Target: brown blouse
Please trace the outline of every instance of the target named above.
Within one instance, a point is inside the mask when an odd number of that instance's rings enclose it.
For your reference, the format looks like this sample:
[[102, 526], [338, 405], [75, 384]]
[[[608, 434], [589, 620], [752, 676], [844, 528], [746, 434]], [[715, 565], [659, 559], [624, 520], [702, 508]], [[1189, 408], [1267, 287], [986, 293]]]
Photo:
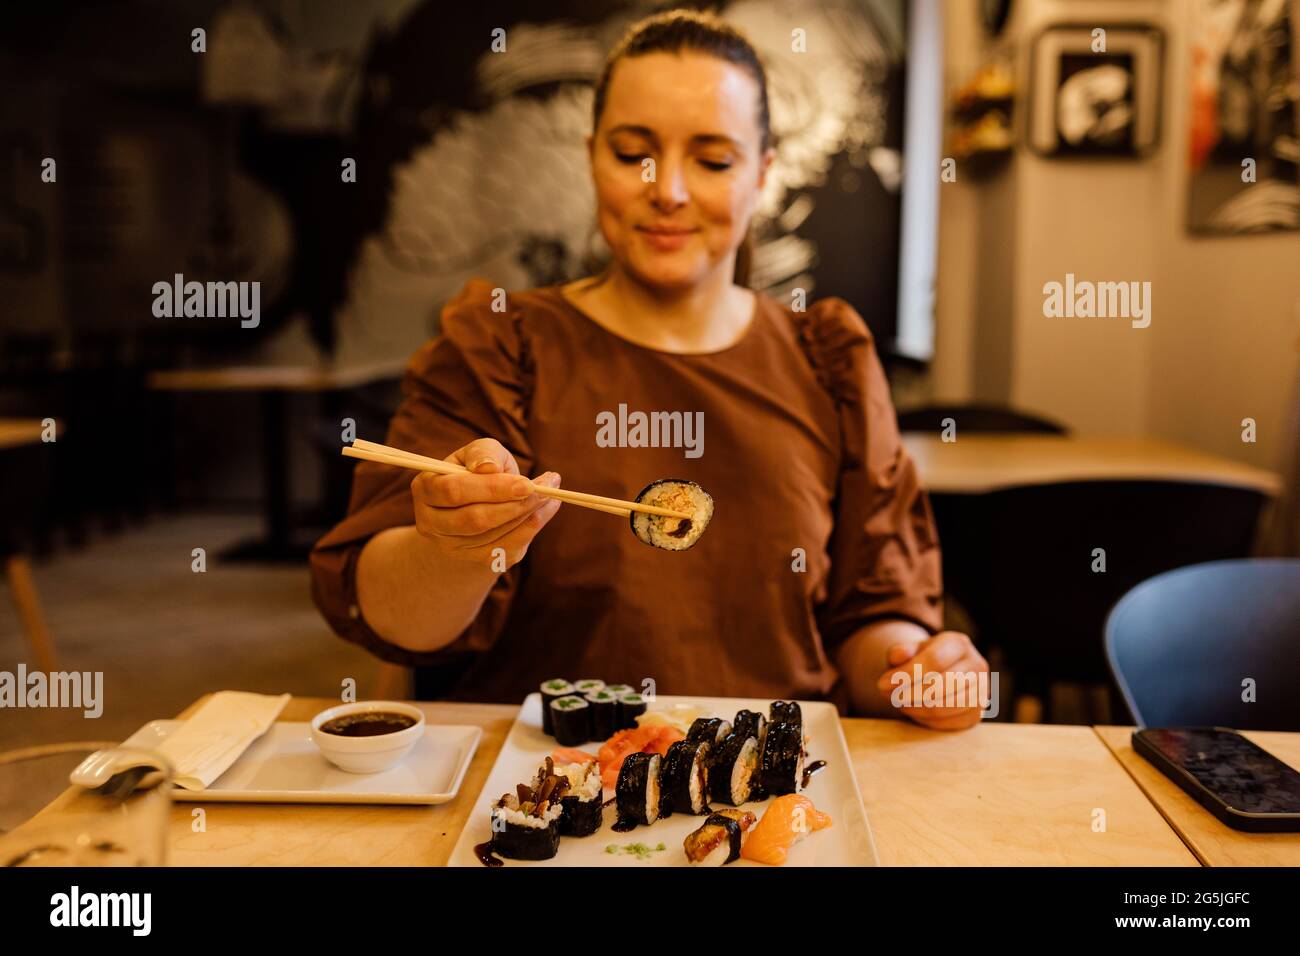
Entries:
[[[491, 284], [475, 277], [442, 311], [442, 334], [414, 354], [403, 381], [404, 399], [391, 423], [385, 443], [441, 459], [479, 436], [496, 437], [514, 454], [524, 475], [558, 471], [566, 487], [627, 500], [656, 478], [691, 478], [710, 492], [716, 505], [712, 522], [693, 549], [675, 553], [644, 545], [623, 518], [565, 505], [534, 541], [525, 559], [498, 578], [476, 620], [450, 646], [432, 653], [409, 652], [377, 637], [358, 612], [355, 565], [364, 542], [387, 527], [412, 524], [411, 472], [361, 461], [356, 468], [349, 515], [319, 542], [311, 556], [314, 598], [334, 630], [388, 661], [418, 666], [462, 661], [468, 667], [450, 695], [453, 699], [518, 702], [544, 679], [595, 677], [639, 687], [649, 677], [660, 694], [846, 699], [829, 652], [864, 623], [887, 617], [910, 618], [935, 633], [941, 626], [940, 554], [930, 506], [899, 437], [888, 388], [871, 337], [860, 316], [843, 299], [827, 298], [798, 314], [760, 293], [753, 322], [737, 344], [710, 354], [674, 354], [631, 343], [596, 323], [551, 286], [510, 294], [505, 313], [491, 310]], [[703, 412], [703, 454], [688, 458], [684, 447], [602, 447], [597, 441], [599, 413], [619, 414], [639, 412]]]

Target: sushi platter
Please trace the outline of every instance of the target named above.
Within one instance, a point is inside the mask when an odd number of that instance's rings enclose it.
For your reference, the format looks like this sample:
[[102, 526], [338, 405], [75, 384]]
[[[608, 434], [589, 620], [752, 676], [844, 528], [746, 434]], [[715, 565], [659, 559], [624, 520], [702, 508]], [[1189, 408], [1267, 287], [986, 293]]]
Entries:
[[683, 866], [696, 865], [877, 866], [876, 851], [836, 709], [830, 703], [755, 699], [658, 696], [646, 699], [623, 685], [595, 688], [555, 680], [525, 699], [447, 864], [453, 866]]

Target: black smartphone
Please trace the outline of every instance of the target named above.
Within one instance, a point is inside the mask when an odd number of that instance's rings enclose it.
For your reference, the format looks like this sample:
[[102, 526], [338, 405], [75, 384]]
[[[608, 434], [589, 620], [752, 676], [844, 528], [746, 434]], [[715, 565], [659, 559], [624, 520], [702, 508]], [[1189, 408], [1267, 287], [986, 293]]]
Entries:
[[1252, 831], [1300, 831], [1300, 773], [1232, 729], [1208, 728], [1136, 729], [1131, 737], [1134, 750], [1152, 763], [1225, 824], [1236, 829]]

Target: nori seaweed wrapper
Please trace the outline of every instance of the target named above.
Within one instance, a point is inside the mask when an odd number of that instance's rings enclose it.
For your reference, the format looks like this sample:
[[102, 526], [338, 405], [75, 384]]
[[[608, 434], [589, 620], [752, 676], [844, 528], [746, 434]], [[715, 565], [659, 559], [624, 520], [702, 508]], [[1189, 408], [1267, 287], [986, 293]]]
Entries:
[[587, 801], [576, 795], [565, 795], [560, 801], [563, 811], [559, 819], [559, 834], [566, 836], [582, 837], [590, 835], [600, 829], [602, 822], [602, 794], [598, 792], [594, 798]]
[[766, 723], [766, 719], [761, 713], [750, 710], [739, 710], [735, 716], [733, 723], [733, 732], [739, 732], [761, 741], [762, 737], [761, 730]]
[[661, 761], [653, 760], [659, 755], [638, 752], [626, 755], [618, 777], [615, 790], [617, 815], [620, 822], [647, 825], [655, 821], [647, 819], [647, 792], [650, 781], [650, 775], [660, 769]]
[[588, 702], [590, 711], [590, 726], [591, 740], [605, 741], [615, 732], [617, 715], [617, 699], [605, 690], [599, 690], [585, 695], [584, 699]]
[[[556, 678], [543, 682], [539, 687], [541, 699], [543, 730], [547, 735], [554, 735], [553, 727], [551, 718], [550, 703], [554, 700], [573, 693], [573, 685], [565, 680]], [[548, 685], [562, 685], [553, 690], [548, 690]]]
[[497, 831], [494, 826], [491, 842], [493, 851], [505, 858], [523, 860], [543, 860], [553, 858], [558, 851], [560, 835], [559, 818], [543, 828], [524, 827], [505, 821], [505, 829]]
[[[552, 720], [555, 739], [562, 746], [575, 746], [585, 743], [591, 739], [590, 706], [583, 698], [570, 695], [551, 702]], [[578, 702], [567, 706], [562, 706], [570, 701]]]
[[[731, 791], [731, 785], [734, 763], [738, 760], [746, 742], [751, 736], [739, 731], [733, 731], [712, 751], [708, 778], [711, 800], [735, 806]], [[758, 776], [758, 766], [750, 780], [751, 791], [749, 797], [753, 798], [753, 788]]]
[[642, 694], [634, 692], [622, 696], [618, 698], [616, 709], [616, 729], [620, 730], [634, 728], [638, 725], [634, 719], [647, 711], [647, 702]]
[[802, 717], [800, 705], [793, 701], [775, 701], [771, 703], [769, 719], [771, 723], [783, 722], [793, 724], [802, 728]]
[[[692, 844], [709, 836], [708, 831], [714, 828], [721, 828], [725, 833], [730, 848], [724, 865], [735, 861], [740, 855], [742, 844], [742, 827], [736, 819], [721, 813], [711, 813], [700, 827], [685, 838], [684, 844], [688, 858], [695, 862], [700, 862], [692, 857]], [[700, 861], [707, 856], [706, 852], [699, 854]]]
[[698, 813], [709, 813], [708, 799], [707, 765], [710, 748], [706, 742], [682, 740], [671, 744], [661, 764], [660, 779], [660, 815], [666, 817], [677, 811], [690, 814], [696, 814], [690, 795], [690, 788], [693, 772], [706, 774], [700, 789], [702, 805]]
[[760, 761], [760, 776], [765, 794], [776, 796], [795, 793], [799, 787], [803, 750], [802, 726], [784, 722], [774, 722], [769, 724]]

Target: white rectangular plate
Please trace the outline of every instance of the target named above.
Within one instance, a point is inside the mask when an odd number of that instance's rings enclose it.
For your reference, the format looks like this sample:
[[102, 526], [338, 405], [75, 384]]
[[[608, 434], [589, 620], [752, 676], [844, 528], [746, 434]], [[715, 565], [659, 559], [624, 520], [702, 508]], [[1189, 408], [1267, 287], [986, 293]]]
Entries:
[[[173, 799], [186, 802], [230, 802], [430, 805], [445, 803], [456, 797], [466, 771], [480, 741], [482, 730], [476, 726], [426, 724], [425, 734], [400, 764], [386, 771], [370, 774], [348, 774], [327, 761], [311, 739], [310, 725], [305, 722], [275, 722], [213, 784], [201, 792], [174, 788]], [[154, 748], [183, 722], [172, 720], [155, 720], [144, 726], [123, 743], [129, 747]]]
[[[800, 702], [809, 750], [807, 761], [827, 760], [826, 767], [814, 775], [804, 793], [820, 811], [831, 814], [833, 826], [810, 834], [791, 848], [785, 866], [877, 866], [874, 843], [835, 706], [825, 702]], [[683, 846], [684, 838], [704, 822], [704, 817], [676, 813], [647, 827], [642, 825], [627, 833], [612, 832], [616, 808], [606, 807], [602, 828], [586, 838], [561, 837], [557, 855], [549, 861], [504, 861], [507, 866], [688, 866]], [[513, 792], [517, 784], [531, 781], [542, 762], [557, 746], [556, 740], [542, 731], [540, 694], [534, 693], [526, 699], [452, 853], [447, 865], [481, 867], [473, 846], [490, 839], [490, 807], [504, 793]], [[752, 709], [767, 715], [772, 701], [760, 699], [672, 697], [658, 696], [650, 710], [668, 709], [677, 704], [694, 704], [730, 721], [740, 709]], [[666, 849], [642, 859], [624, 853], [610, 854], [606, 847], [639, 843], [655, 846], [662, 842]], [[770, 800], [744, 805], [761, 818]], [[602, 742], [593, 742], [579, 748], [595, 755]], [[728, 866], [762, 866], [742, 858]]]

